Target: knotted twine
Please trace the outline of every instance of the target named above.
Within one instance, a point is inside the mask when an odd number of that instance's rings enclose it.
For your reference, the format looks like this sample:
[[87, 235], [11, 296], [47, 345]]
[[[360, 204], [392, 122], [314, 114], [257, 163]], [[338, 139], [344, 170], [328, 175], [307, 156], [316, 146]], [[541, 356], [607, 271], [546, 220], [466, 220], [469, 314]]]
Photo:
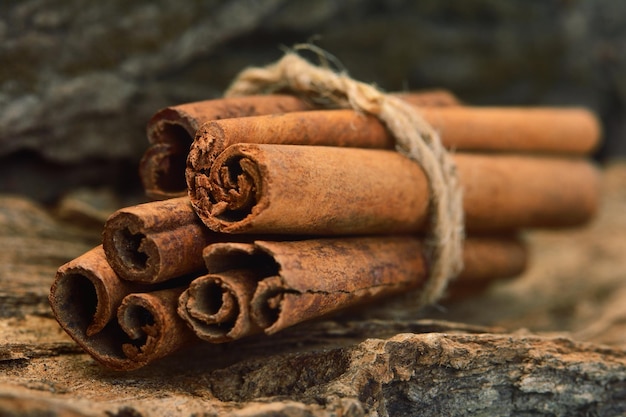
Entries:
[[370, 85], [352, 79], [345, 71], [335, 72], [327, 67], [314, 66], [293, 51], [288, 51], [280, 60], [263, 68], [256, 67], [244, 69], [234, 80], [225, 93], [225, 97], [243, 96], [288, 91], [318, 103], [324, 103], [328, 107], [350, 108], [356, 111], [377, 117], [387, 128], [394, 138], [396, 150], [420, 165], [426, 176], [430, 187], [430, 225], [426, 248], [430, 266], [429, 276], [418, 301], [422, 305], [432, 304], [442, 296], [449, 281], [457, 275], [463, 267], [462, 254], [464, 227], [462, 196], [454, 162], [443, 146], [436, 130], [428, 124], [413, 106]]

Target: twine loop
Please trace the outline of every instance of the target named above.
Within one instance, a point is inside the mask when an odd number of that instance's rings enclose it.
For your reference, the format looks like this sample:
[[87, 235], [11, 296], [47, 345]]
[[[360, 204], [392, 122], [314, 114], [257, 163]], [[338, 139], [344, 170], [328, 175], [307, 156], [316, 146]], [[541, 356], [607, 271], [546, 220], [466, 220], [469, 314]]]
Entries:
[[[396, 97], [388, 95], [371, 85], [354, 80], [344, 72], [336, 72], [327, 67], [314, 66], [293, 51], [288, 51], [280, 60], [265, 67], [244, 69], [234, 80], [225, 94], [226, 97], [266, 94], [282, 91], [287, 91], [329, 107], [349, 108], [377, 117], [387, 128], [395, 139], [396, 150], [420, 165], [430, 184], [430, 220], [429, 237], [426, 242], [430, 263], [430, 273], [419, 300], [422, 305], [435, 303], [443, 294], [449, 281], [457, 275], [463, 267], [462, 252], [464, 229], [462, 194], [454, 162], [443, 146], [438, 133], [419, 113], [416, 108]], [[320, 55], [324, 60], [328, 55]]]

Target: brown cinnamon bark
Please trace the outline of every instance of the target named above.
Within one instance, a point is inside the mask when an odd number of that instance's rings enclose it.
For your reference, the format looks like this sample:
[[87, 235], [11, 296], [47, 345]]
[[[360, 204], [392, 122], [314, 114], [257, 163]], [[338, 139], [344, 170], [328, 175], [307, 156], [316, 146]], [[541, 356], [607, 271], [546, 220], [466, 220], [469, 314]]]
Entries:
[[178, 313], [192, 328], [199, 338], [214, 343], [221, 343], [239, 339], [245, 336], [261, 332], [260, 328], [250, 320], [250, 302], [255, 291], [258, 279], [258, 272], [246, 269], [236, 269], [222, 272], [218, 274], [209, 274], [195, 279], [181, 296], [178, 303]]
[[121, 328], [131, 339], [126, 343], [122, 344], [122, 350], [130, 363], [125, 365], [124, 370], [137, 369], [168, 355], [196, 340], [194, 335], [183, 320], [176, 314], [176, 306], [178, 298], [185, 287], [178, 287], [154, 292], [130, 294], [124, 298], [118, 310], [118, 321]]
[[165, 289], [148, 293], [142, 293], [155, 288], [121, 280], [110, 267], [107, 262], [102, 247], [98, 246], [85, 254], [60, 267], [50, 290], [49, 299], [52, 310], [61, 327], [88, 353], [99, 362], [110, 368], [118, 370], [129, 370], [139, 368], [174, 351], [192, 340], [192, 334], [175, 312], [175, 303], [183, 288]]
[[443, 299], [448, 302], [457, 301], [481, 293], [495, 281], [500, 281], [516, 277], [525, 271], [528, 265], [529, 257], [528, 248], [524, 240], [519, 236], [512, 235], [486, 236], [479, 236], [473, 235], [465, 240], [463, 251], [463, 269], [459, 276], [449, 284]]
[[207, 244], [219, 240], [218, 235], [210, 230], [200, 221], [186, 197], [142, 204], [121, 209], [111, 215], [105, 224], [103, 234], [103, 247], [110, 265], [123, 279], [140, 282], [154, 283], [163, 281], [203, 269], [202, 250]]
[[[190, 146], [199, 127], [206, 121], [309, 110], [315, 108], [313, 104], [290, 95], [267, 95], [209, 100], [168, 107], [157, 112], [150, 120], [147, 127], [147, 136], [151, 145], [145, 153], [140, 164], [140, 175], [145, 190], [148, 196], [155, 199], [162, 199], [182, 196], [186, 194], [185, 175], [185, 165]], [[459, 104], [457, 99], [450, 93], [444, 90], [434, 90], [415, 93], [401, 93], [396, 95], [408, 102], [417, 106], [446, 106]]]
[[[421, 238], [406, 236], [374, 237], [318, 239], [289, 242], [257, 241], [249, 244], [233, 243], [219, 243], [207, 246], [204, 253], [206, 264], [212, 274], [194, 281], [198, 286], [196, 293], [181, 296], [179, 310], [201, 338], [212, 341], [232, 340], [263, 330], [267, 333], [272, 333], [300, 322], [312, 319], [353, 306], [417, 288], [423, 283], [429, 271]], [[456, 281], [469, 285], [482, 280], [502, 278], [518, 275], [525, 269], [527, 257], [526, 246], [519, 240], [512, 237], [469, 239], [464, 248], [465, 269]], [[223, 276], [240, 278], [247, 281], [245, 289], [215, 285]], [[215, 337], [219, 333], [225, 334], [229, 335], [222, 340]], [[222, 321], [213, 319], [219, 315], [229, 318]], [[250, 323], [243, 332], [241, 323]], [[237, 298], [238, 304], [230, 303]]]
[[[291, 304], [284, 309], [283, 327], [357, 304], [418, 287], [425, 279], [427, 271], [420, 240], [414, 237], [398, 236], [328, 239], [281, 242], [257, 241], [253, 244], [224, 243], [211, 245], [206, 248], [205, 259], [209, 268], [216, 272], [212, 276], [243, 274], [249, 282], [245, 290], [237, 292], [234, 287], [226, 288], [216, 286], [208, 281], [200, 282], [204, 289], [202, 296], [209, 299], [238, 299], [245, 308], [232, 308], [223, 302], [221, 308], [237, 315], [237, 323], [247, 323], [248, 332], [236, 332], [234, 325], [228, 336], [232, 339], [261, 331], [271, 325], [267, 323], [273, 315], [267, 308], [267, 299], [280, 291], [262, 292], [262, 301], [257, 294], [267, 287], [267, 283], [277, 280], [279, 284], [284, 277], [301, 280], [292, 287], [280, 288], [286, 292], [298, 292], [300, 301], [293, 310]], [[208, 340], [214, 339], [208, 325], [216, 329], [222, 323], [197, 320], [201, 315], [211, 309], [208, 304], [196, 300], [195, 304], [181, 303], [180, 307], [188, 309], [185, 318], [193, 317], [190, 323], [199, 337]], [[245, 269], [235, 272], [242, 264]]]
[[120, 209], [111, 215], [104, 224], [103, 239], [103, 248], [108, 262], [115, 272], [124, 280], [148, 284], [156, 284], [190, 274], [202, 272], [205, 268], [202, 256], [203, 249], [209, 244], [223, 241], [246, 242], [258, 238], [271, 238], [267, 236], [235, 236], [216, 233], [207, 228], [198, 217], [190, 203], [188, 197], [180, 197], [166, 200], [150, 202]]
[[[216, 231], [231, 233], [345, 234], [412, 233], [425, 230], [428, 217], [429, 190], [426, 177], [418, 165], [395, 151], [312, 146], [239, 144], [230, 147], [218, 157], [208, 176], [200, 175], [195, 177], [196, 193], [192, 203], [203, 222]], [[465, 226], [469, 232], [491, 232], [540, 227], [552, 228], [578, 226], [590, 220], [596, 211], [598, 202], [598, 172], [587, 160], [509, 155], [455, 154], [454, 158], [464, 192]]]
[[110, 267], [105, 257], [102, 246], [98, 246], [62, 266], [58, 270], [50, 291], [49, 298], [52, 309], [60, 324], [69, 334], [87, 338], [101, 332], [115, 315], [122, 299], [131, 292], [145, 289], [145, 286], [123, 281], [118, 276]]
[[473, 107], [421, 108], [420, 113], [440, 134], [442, 142], [447, 148], [470, 151], [495, 151], [576, 155], [585, 155], [590, 153], [598, 146], [601, 135], [601, 129], [599, 121], [593, 113], [584, 108], [530, 107]]
[[293, 96], [285, 95], [273, 95], [269, 96], [256, 96], [210, 100], [190, 103], [164, 108], [152, 116], [147, 126], [147, 136], [151, 145], [144, 155], [140, 163], [140, 176], [145, 190], [148, 196], [155, 199], [161, 199], [184, 196], [185, 192], [184, 172], [187, 155], [197, 129], [206, 121], [227, 118], [307, 110], [313, 107], [309, 104]]
[[[418, 110], [431, 125], [440, 132], [443, 145], [451, 149], [466, 150], [548, 153], [579, 155], [587, 154], [597, 146], [600, 136], [599, 124], [594, 115], [585, 109], [533, 108], [486, 108], [455, 106], [423, 107]], [[357, 113], [351, 110], [322, 110], [245, 118], [211, 121], [200, 127], [189, 153], [186, 172], [187, 184], [193, 199], [197, 188], [196, 178], [209, 170], [218, 155], [230, 145], [241, 143], [314, 145], [390, 149], [394, 148], [394, 139], [377, 118]]]

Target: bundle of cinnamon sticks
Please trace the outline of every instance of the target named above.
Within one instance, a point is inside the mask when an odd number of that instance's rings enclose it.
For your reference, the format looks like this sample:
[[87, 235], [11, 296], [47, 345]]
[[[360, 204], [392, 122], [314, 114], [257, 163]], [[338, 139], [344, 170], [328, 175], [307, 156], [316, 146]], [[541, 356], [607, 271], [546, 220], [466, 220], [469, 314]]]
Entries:
[[[105, 223], [102, 245], [60, 267], [50, 292], [52, 310], [63, 329], [97, 360], [112, 369], [127, 370], [139, 368], [194, 341], [229, 342], [257, 333], [272, 334], [293, 325], [397, 294], [420, 291], [429, 275], [429, 253], [424, 241], [428, 227], [430, 186], [419, 165], [394, 151], [394, 140], [378, 119], [349, 110], [321, 110], [305, 101], [290, 95], [269, 95], [204, 101], [170, 107], [157, 112], [148, 124], [149, 146], [141, 162], [140, 175], [151, 202], [118, 210]], [[452, 150], [463, 190], [466, 236], [463, 255], [464, 271], [449, 285], [449, 294], [456, 297], [475, 292], [497, 279], [521, 275], [527, 264], [527, 248], [519, 232], [530, 228], [563, 228], [583, 225], [594, 216], [598, 203], [598, 172], [588, 157], [601, 137], [597, 120], [588, 110], [572, 108], [492, 108], [464, 106], [446, 90], [396, 95], [414, 106], [440, 134], [444, 145]]]

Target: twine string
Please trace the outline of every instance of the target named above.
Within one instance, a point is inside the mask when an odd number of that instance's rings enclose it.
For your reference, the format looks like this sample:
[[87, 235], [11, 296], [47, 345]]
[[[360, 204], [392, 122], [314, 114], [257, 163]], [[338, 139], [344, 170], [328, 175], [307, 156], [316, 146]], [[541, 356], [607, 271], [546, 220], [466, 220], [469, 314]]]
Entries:
[[329, 107], [351, 108], [356, 111], [375, 116], [385, 125], [395, 139], [396, 150], [420, 165], [428, 180], [430, 188], [430, 220], [429, 237], [426, 244], [430, 267], [429, 276], [418, 301], [423, 305], [435, 303], [443, 294], [449, 281], [458, 275], [463, 266], [462, 255], [464, 228], [462, 193], [454, 162], [443, 146], [438, 133], [411, 105], [394, 96], [388, 95], [371, 85], [352, 79], [345, 71], [335, 72], [329, 68], [314, 66], [293, 51], [288, 51], [280, 60], [265, 67], [244, 69], [234, 80], [225, 94], [226, 97], [266, 94], [285, 90], [314, 101], [325, 103]]

